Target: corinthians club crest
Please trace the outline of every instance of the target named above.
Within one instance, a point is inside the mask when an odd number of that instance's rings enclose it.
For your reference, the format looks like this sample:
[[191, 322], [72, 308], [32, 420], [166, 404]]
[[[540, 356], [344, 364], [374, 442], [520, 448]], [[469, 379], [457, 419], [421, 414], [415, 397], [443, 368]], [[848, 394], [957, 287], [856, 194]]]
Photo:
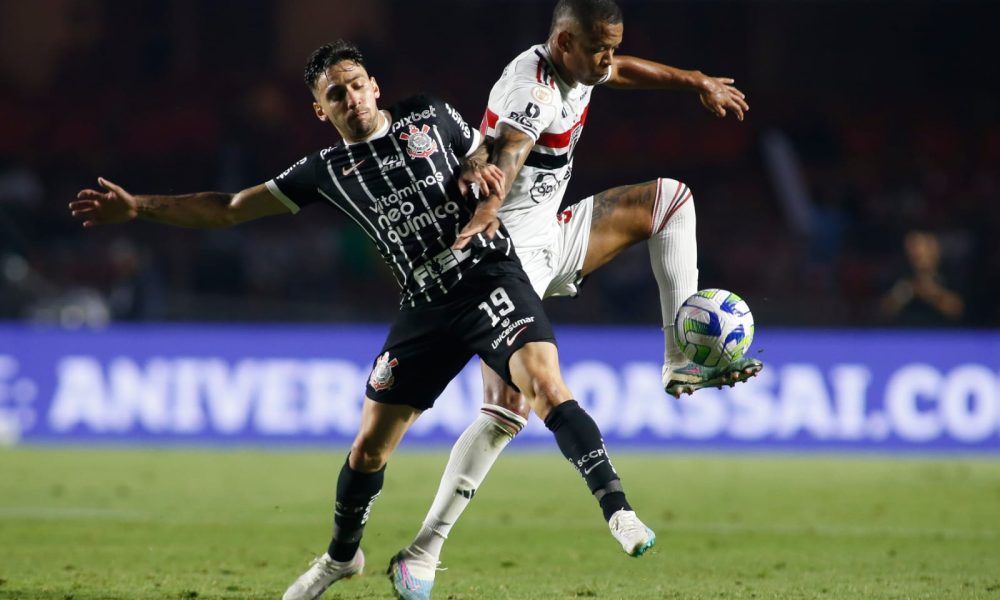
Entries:
[[438, 150], [435, 142], [428, 133], [430, 129], [429, 125], [424, 125], [419, 129], [413, 125], [409, 125], [409, 133], [404, 132], [400, 134], [399, 138], [407, 142], [407, 146], [406, 150], [409, 156], [413, 158], [424, 158], [428, 157]]
[[391, 369], [398, 365], [398, 359], [389, 359], [389, 354], [387, 351], [378, 358], [370, 376], [369, 383], [375, 391], [383, 391], [389, 389], [394, 385], [395, 379]]

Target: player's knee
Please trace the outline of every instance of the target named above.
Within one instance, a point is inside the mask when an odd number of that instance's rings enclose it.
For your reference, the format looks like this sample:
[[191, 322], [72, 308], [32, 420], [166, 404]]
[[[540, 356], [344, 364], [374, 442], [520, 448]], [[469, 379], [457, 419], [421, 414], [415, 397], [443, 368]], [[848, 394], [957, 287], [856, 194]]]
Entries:
[[359, 438], [354, 441], [351, 448], [350, 463], [353, 470], [369, 473], [377, 471], [383, 467], [387, 462], [391, 453], [388, 449], [380, 445], [374, 444], [364, 438]]
[[512, 376], [516, 384], [527, 398], [537, 414], [540, 406], [554, 406], [571, 397], [562, 379], [559, 366], [558, 353], [554, 345], [547, 343], [528, 344], [514, 354], [510, 364]]
[[677, 206], [681, 203], [693, 205], [694, 197], [692, 188], [682, 181], [664, 177], [658, 180], [659, 188], [657, 191], [657, 202], [664, 208], [668, 208], [672, 206]]
[[530, 411], [530, 407], [523, 394], [507, 385], [484, 389], [485, 396], [484, 403], [498, 406], [515, 413], [524, 418], [528, 418]]
[[665, 230], [669, 222], [681, 219], [689, 219], [694, 217], [694, 195], [691, 189], [683, 182], [668, 178], [661, 178], [657, 180], [656, 194], [652, 206], [652, 213], [649, 228], [650, 237], [658, 234]]
[[569, 399], [571, 395], [565, 385], [558, 373], [544, 372], [532, 376], [530, 381], [532, 404], [537, 413], [543, 407], [546, 409], [551, 408]]

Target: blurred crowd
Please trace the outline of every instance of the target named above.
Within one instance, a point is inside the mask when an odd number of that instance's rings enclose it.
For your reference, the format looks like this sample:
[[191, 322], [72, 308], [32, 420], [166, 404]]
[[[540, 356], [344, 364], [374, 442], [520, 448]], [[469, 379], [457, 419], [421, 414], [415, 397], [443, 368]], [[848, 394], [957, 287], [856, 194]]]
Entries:
[[[100, 174], [136, 193], [181, 193], [202, 190], [234, 191], [268, 180], [305, 154], [336, 141], [336, 131], [314, 118], [300, 71], [313, 47], [341, 36], [360, 44], [386, 103], [422, 90], [445, 98], [478, 125], [490, 87], [510, 58], [548, 35], [550, 1], [393, 2], [240, 0], [116, 2], [112, 0], [0, 1], [0, 318], [93, 326], [118, 320], [388, 321], [397, 307], [397, 289], [387, 269], [351, 221], [322, 208], [224, 230], [192, 231], [142, 223], [84, 231], [69, 216], [65, 205]], [[702, 287], [730, 288], [747, 298], [759, 323], [770, 325], [996, 327], [1000, 321], [1000, 153], [1000, 135], [993, 41], [1000, 5], [990, 2], [857, 2], [773, 0], [622, 2], [625, 18], [623, 52], [735, 79], [752, 106], [746, 122], [714, 118], [686, 92], [597, 90], [576, 157], [575, 174], [566, 197], [571, 203], [605, 188], [662, 177], [681, 179], [695, 190]], [[650, 323], [659, 319], [658, 299], [645, 247], [636, 247], [585, 283], [581, 297], [547, 304], [555, 322]]]

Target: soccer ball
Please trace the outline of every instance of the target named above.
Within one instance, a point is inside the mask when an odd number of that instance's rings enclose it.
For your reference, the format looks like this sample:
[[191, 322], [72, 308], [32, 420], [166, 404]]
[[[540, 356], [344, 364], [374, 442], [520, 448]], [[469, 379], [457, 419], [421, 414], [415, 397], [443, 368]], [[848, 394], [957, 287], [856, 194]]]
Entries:
[[700, 365], [711, 367], [725, 366], [742, 357], [751, 344], [754, 333], [754, 321], [747, 303], [737, 294], [721, 289], [704, 289], [687, 298], [679, 310], [674, 325], [675, 336], [680, 348], [688, 359]]

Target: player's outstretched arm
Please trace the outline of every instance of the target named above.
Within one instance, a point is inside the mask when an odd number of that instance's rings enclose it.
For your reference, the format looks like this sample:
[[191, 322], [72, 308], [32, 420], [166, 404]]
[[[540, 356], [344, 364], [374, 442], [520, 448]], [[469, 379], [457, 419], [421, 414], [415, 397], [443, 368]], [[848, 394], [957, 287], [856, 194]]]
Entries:
[[493, 193], [480, 202], [473, 216], [459, 234], [453, 246], [456, 250], [464, 248], [474, 236], [481, 233], [488, 239], [492, 239], [499, 227], [498, 212], [514, 181], [536, 141], [531, 136], [503, 123], [499, 122], [489, 161], [502, 173], [502, 185]]
[[103, 178], [97, 178], [102, 190], [84, 189], [77, 194], [77, 200], [68, 203], [72, 216], [81, 220], [84, 227], [128, 222], [137, 218], [177, 226], [195, 228], [220, 228], [271, 215], [286, 213], [290, 210], [269, 192], [263, 184], [246, 189], [236, 194], [216, 192], [202, 192], [184, 195], [132, 195], [119, 185]]
[[611, 75], [607, 83], [610, 87], [626, 89], [673, 89], [696, 91], [704, 107], [719, 117], [725, 117], [731, 110], [741, 122], [749, 108], [743, 93], [733, 85], [733, 78], [708, 76], [699, 71], [690, 71], [635, 57], [618, 55], [614, 60]]

